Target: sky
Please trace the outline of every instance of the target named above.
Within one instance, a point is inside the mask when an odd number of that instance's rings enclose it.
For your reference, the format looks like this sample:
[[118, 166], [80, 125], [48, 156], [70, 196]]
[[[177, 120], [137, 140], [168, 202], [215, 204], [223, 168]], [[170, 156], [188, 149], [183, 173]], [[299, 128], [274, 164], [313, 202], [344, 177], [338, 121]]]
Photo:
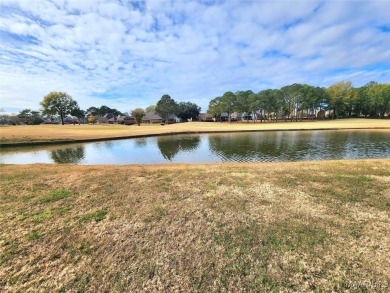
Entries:
[[82, 109], [104, 105], [126, 112], [138, 107], [144, 108], [157, 103], [163, 94], [168, 94], [177, 101], [189, 101], [201, 106], [202, 112], [207, 111], [209, 101], [227, 91], [250, 90], [257, 92], [270, 88], [276, 88], [295, 83], [303, 83], [325, 87], [342, 80], [349, 80], [356, 86], [361, 86], [372, 80], [382, 83], [390, 83], [390, 0], [375, 1], [339, 0], [317, 1], [313, 0], [245, 1], [213, 1], [209, 0], [187, 1], [173, 1], [151, 0], [144, 1], [106, 0], [0, 0], [0, 109], [7, 113], [16, 113], [25, 108], [39, 110], [39, 102], [51, 91], [65, 91], [77, 101]]

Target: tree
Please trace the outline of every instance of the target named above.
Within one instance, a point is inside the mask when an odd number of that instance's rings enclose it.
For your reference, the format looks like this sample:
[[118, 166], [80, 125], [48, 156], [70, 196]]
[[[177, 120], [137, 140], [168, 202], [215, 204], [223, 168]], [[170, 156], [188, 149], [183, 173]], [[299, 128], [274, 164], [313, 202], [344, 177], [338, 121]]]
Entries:
[[156, 106], [156, 112], [160, 115], [161, 115], [167, 124], [168, 120], [169, 115], [174, 114], [174, 113], [177, 109], [177, 104], [170, 96], [165, 94], [161, 98], [158, 102]]
[[258, 94], [252, 93], [254, 94], [250, 94], [248, 98], [248, 105], [250, 110], [252, 114], [252, 119], [254, 124], [258, 117], [259, 116], [255, 113], [257, 112], [260, 112], [260, 120], [262, 123], [263, 117], [263, 109], [264, 109]]
[[141, 108], [137, 108], [131, 111], [131, 115], [135, 118], [136, 121], [138, 126], [140, 126], [142, 119], [145, 115], [145, 111]]
[[94, 116], [99, 115], [99, 108], [92, 106], [93, 107], [89, 107], [86, 111], [87, 116], [88, 115], [92, 115]]
[[31, 124], [32, 124], [32, 117], [31, 110], [29, 109], [23, 109], [17, 116], [22, 119], [24, 123]]
[[278, 121], [279, 113], [282, 108], [283, 110], [283, 93], [281, 90], [277, 89], [274, 89], [270, 90], [270, 99], [269, 101], [271, 110], [274, 115], [275, 121]]
[[87, 116], [87, 119], [88, 123], [92, 123], [95, 124], [96, 120], [95, 116], [94, 116], [91, 114]]
[[43, 121], [42, 117], [40, 116], [40, 112], [38, 111], [32, 111], [29, 109], [25, 109], [21, 111], [20, 112], [17, 116], [23, 121], [23, 123], [35, 125], [41, 124]]
[[63, 126], [64, 124], [64, 119], [66, 115], [71, 113], [72, 110], [78, 107], [77, 102], [73, 100], [71, 96], [64, 92], [57, 92], [53, 91], [44, 97], [40, 104], [43, 109], [43, 114], [51, 116], [54, 115], [60, 115]]
[[322, 114], [319, 116], [321, 119], [325, 118], [325, 113], [323, 109], [329, 104], [329, 96], [327, 92], [326, 93], [326, 88], [321, 87], [317, 87], [315, 88], [316, 96], [316, 106]]
[[297, 121], [303, 119], [305, 112], [308, 119], [325, 118], [325, 110], [330, 110], [329, 118], [348, 117], [358, 117], [362, 114], [366, 117], [379, 117], [384, 118], [390, 116], [390, 84], [382, 84], [372, 81], [359, 88], [353, 88], [351, 82], [347, 81], [342, 81], [332, 85], [327, 88], [295, 83], [278, 89], [265, 89], [256, 94], [250, 91], [238, 91], [234, 94], [231, 92], [226, 92], [223, 96], [212, 99], [209, 103], [208, 113], [216, 117], [220, 117], [222, 112], [227, 112], [229, 122], [230, 120], [230, 114], [234, 111], [249, 113], [252, 112], [252, 116], [257, 118], [256, 113], [260, 112], [261, 122], [266, 113], [269, 117], [274, 116], [277, 121], [282, 114], [285, 120], [289, 119]]
[[327, 101], [325, 92], [323, 88], [311, 86], [306, 84], [304, 84], [301, 89], [301, 111], [306, 110], [307, 112], [307, 117], [308, 119], [312, 119], [316, 117], [318, 107], [321, 111], [321, 109], [324, 105], [322, 104]]
[[389, 111], [390, 109], [390, 84], [377, 84], [370, 86], [368, 89], [368, 96], [371, 97], [374, 109], [375, 109], [375, 114], [373, 115], [383, 118], [385, 117], [385, 113]]
[[333, 110], [333, 114], [334, 118], [338, 118], [341, 115], [347, 110], [349, 110], [348, 107], [349, 99], [350, 101], [352, 94], [353, 96], [352, 84], [350, 81], [344, 82], [346, 81], [342, 81], [337, 83], [336, 83], [327, 88], [327, 94], [328, 92], [330, 98], [329, 103], [330, 101], [329, 107]]
[[237, 107], [237, 98], [235, 94], [233, 92], [229, 91], [227, 92], [225, 92], [223, 96], [221, 98], [221, 104], [222, 109], [228, 113], [228, 120], [230, 124], [231, 122], [231, 114]]
[[101, 117], [105, 115], [110, 114], [114, 116], [122, 115], [122, 113], [118, 110], [117, 109], [108, 107], [108, 106], [103, 105], [100, 107], [93, 107], [95, 106], [90, 107], [86, 110], [86, 114], [91, 115], [98, 117]]
[[85, 121], [85, 116], [86, 112], [83, 110], [82, 110], [78, 107], [74, 108], [71, 112], [71, 115], [76, 117], [84, 123]]
[[111, 108], [107, 106], [103, 105], [99, 108], [99, 113], [102, 117], [103, 116], [107, 114], [112, 114], [113, 116], [117, 116], [123, 114], [120, 111], [114, 108]]
[[[247, 117], [249, 117], [248, 113], [251, 111], [251, 106], [249, 97], [254, 94], [251, 90], [246, 90], [248, 91], [239, 91], [235, 93], [236, 99], [236, 108], [242, 115], [242, 113], [246, 113]], [[247, 119], [247, 122], [249, 122], [249, 119]]]
[[208, 112], [207, 110], [207, 112], [215, 118], [218, 119], [220, 119], [222, 111], [221, 106], [221, 97], [217, 97], [213, 99], [209, 102]]
[[201, 108], [196, 105], [196, 104], [189, 102], [180, 102], [177, 107], [177, 116], [183, 120], [184, 121], [186, 121], [188, 119], [196, 119], [199, 115]]
[[146, 107], [145, 111], [146, 113], [155, 112], [156, 110], [156, 105], [151, 105], [147, 107]]
[[266, 89], [268, 90], [264, 90], [258, 93], [259, 103], [259, 104], [264, 111], [265, 112], [267, 112], [267, 117], [269, 118], [271, 117], [271, 113], [274, 111], [276, 103], [275, 99], [274, 90], [270, 89]]
[[301, 106], [303, 98], [303, 90], [304, 86], [301, 84], [295, 84], [289, 85], [281, 88], [282, 91], [284, 96], [285, 102], [284, 108], [285, 108], [289, 118], [290, 118], [291, 113], [293, 117], [295, 116], [296, 121], [298, 120], [299, 110], [301, 110], [302, 106]]
[[31, 111], [32, 120], [32, 124], [35, 125], [41, 124], [43, 121], [42, 117], [41, 116], [39, 111]]

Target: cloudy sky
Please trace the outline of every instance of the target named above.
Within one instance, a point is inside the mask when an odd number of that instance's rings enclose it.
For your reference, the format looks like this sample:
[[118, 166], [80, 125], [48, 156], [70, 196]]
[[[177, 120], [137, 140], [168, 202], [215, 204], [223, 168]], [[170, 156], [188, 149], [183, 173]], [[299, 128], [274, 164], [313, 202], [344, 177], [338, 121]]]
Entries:
[[374, 1], [348, 1], [344, 0], [316, 1], [281, 0], [277, 1], [181, 1], [75, 0], [0, 0], [0, 107], [7, 112], [17, 112], [24, 108], [39, 109], [39, 103], [49, 91], [65, 91], [78, 101], [82, 108], [105, 105], [126, 112], [137, 107], [144, 107], [156, 103], [163, 94], [168, 94], [177, 101], [189, 101], [197, 103], [206, 112], [209, 100], [226, 92], [251, 89], [256, 92], [269, 88], [275, 88], [294, 83], [306, 83], [318, 86], [328, 86], [341, 80], [351, 80], [355, 86], [361, 86], [372, 80], [379, 82], [390, 82], [390, 0]]

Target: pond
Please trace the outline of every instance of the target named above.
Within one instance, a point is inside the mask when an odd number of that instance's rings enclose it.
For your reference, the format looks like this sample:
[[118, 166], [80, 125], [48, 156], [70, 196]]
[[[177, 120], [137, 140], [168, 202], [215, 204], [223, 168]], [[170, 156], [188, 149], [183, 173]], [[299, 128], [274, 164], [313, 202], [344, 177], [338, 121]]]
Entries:
[[21, 164], [44, 163], [54, 164], [61, 163], [86, 165], [109, 164], [144, 164], [175, 163], [242, 162], [268, 162], [352, 159], [377, 158], [390, 158], [390, 131], [384, 130], [360, 130], [346, 131], [291, 131], [228, 133], [210, 134], [176, 135], [129, 139], [79, 144], [71, 144], [52, 146], [27, 148], [27, 147], [2, 148], [0, 152], [0, 164]]

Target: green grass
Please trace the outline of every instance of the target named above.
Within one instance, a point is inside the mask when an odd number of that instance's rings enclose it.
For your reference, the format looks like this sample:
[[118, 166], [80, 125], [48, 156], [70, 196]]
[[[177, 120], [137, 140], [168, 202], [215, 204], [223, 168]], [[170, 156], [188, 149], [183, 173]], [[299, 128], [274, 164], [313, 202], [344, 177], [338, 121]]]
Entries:
[[40, 198], [39, 201], [41, 203], [47, 203], [56, 201], [69, 197], [71, 194], [72, 193], [68, 190], [64, 189], [61, 189], [54, 191]]
[[35, 230], [31, 232], [27, 237], [29, 241], [33, 241], [38, 240], [42, 237], [42, 233], [38, 231]]
[[20, 242], [19, 240], [7, 239], [3, 244], [3, 253], [0, 254], [0, 266], [4, 263], [5, 263], [14, 256], [16, 256], [19, 252], [19, 246]]
[[46, 221], [53, 217], [53, 212], [52, 214], [51, 210], [45, 210], [45, 211], [38, 213], [32, 216], [32, 221], [34, 224], [38, 224]]
[[108, 212], [106, 209], [101, 209], [96, 211], [87, 213], [81, 216], [80, 219], [83, 222], [90, 222], [92, 221], [99, 222], [105, 219]]

